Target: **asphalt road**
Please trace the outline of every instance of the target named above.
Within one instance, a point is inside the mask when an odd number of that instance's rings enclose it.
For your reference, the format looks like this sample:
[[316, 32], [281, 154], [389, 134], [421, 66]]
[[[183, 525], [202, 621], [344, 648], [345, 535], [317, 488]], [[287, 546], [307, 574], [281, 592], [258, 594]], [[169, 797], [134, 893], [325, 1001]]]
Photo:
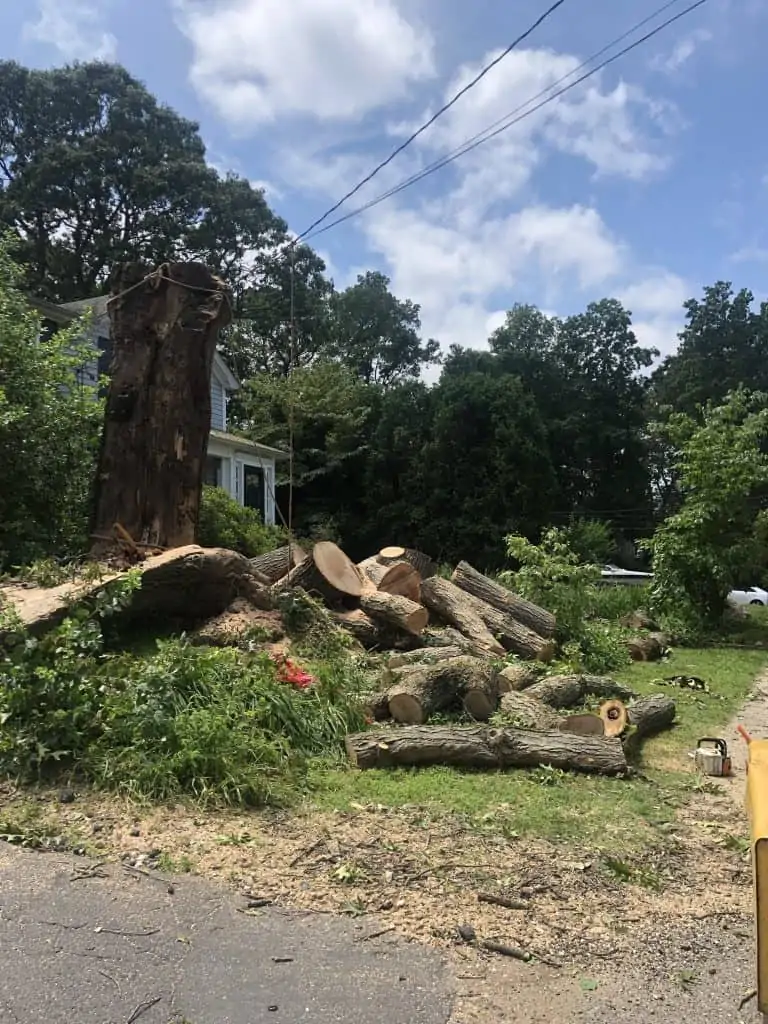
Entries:
[[97, 868], [83, 858], [22, 850], [0, 843], [0, 1021], [6, 1024], [292, 1024], [447, 1024], [451, 1009], [450, 976], [439, 954], [388, 934], [369, 938], [378, 926], [369, 918], [355, 920], [268, 908], [247, 911], [247, 900], [212, 884], [188, 877], [173, 881], [172, 893], [165, 882], [113, 865]]

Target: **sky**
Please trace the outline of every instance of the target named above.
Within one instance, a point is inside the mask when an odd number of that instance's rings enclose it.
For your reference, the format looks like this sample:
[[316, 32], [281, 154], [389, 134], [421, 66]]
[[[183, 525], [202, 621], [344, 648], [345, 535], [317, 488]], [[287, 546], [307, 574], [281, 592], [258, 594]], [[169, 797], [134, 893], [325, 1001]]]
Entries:
[[[768, 134], [764, 130], [764, 97], [768, 96], [768, 0], [709, 0], [701, 8], [492, 140], [391, 199], [311, 239], [339, 289], [370, 268], [388, 274], [394, 293], [421, 305], [423, 333], [442, 342], [481, 348], [514, 302], [529, 302], [559, 316], [581, 311], [592, 300], [616, 296], [630, 309], [638, 339], [665, 354], [674, 350], [684, 318], [683, 302], [720, 278], [752, 289], [759, 300], [768, 297]], [[211, 165], [236, 172], [265, 188], [268, 201], [297, 233], [305, 230], [550, 6], [551, 0], [183, 0], [0, 0], [0, 57], [40, 68], [95, 58], [117, 60], [178, 112], [199, 122]], [[340, 210], [344, 213], [381, 194], [530, 100], [659, 7], [663, 0], [566, 0], [546, 21]], [[689, 4], [679, 0], [632, 39]]]

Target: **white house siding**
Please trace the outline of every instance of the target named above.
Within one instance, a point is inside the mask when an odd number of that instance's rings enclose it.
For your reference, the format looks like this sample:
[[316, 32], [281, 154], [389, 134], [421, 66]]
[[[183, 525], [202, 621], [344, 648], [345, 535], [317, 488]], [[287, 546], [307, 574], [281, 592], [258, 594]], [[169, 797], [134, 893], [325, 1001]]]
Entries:
[[211, 379], [211, 428], [224, 431], [227, 429], [226, 418], [226, 404], [224, 388], [221, 381], [216, 377], [215, 372]]
[[275, 497], [275, 460], [264, 454], [238, 447], [227, 441], [211, 436], [208, 445], [208, 455], [221, 460], [220, 486], [241, 505], [244, 501], [244, 472], [246, 466], [251, 466], [262, 470], [264, 477], [264, 520], [267, 525], [274, 525], [276, 516]]

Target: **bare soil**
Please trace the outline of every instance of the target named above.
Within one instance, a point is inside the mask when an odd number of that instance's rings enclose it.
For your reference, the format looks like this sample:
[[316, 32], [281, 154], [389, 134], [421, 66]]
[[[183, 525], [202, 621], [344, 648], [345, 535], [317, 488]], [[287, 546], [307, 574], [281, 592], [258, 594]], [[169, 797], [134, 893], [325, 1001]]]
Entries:
[[[610, 864], [601, 850], [477, 834], [455, 819], [429, 817], [418, 807], [396, 810], [362, 804], [349, 812], [321, 813], [201, 814], [182, 807], [150, 811], [83, 793], [67, 804], [70, 794], [41, 794], [43, 821], [77, 847], [104, 858], [118, 858], [140, 871], [155, 869], [169, 874], [186, 870], [216, 878], [255, 898], [286, 907], [376, 918], [371, 925], [444, 950], [453, 964], [456, 984], [453, 1024], [492, 1024], [515, 1020], [537, 1024], [589, 1020], [595, 1022], [675, 1021], [711, 1017], [723, 1021], [756, 1021], [754, 998], [738, 1007], [753, 985], [752, 886], [743, 807], [743, 755], [732, 725], [727, 737], [733, 740], [734, 778], [704, 784], [659, 845], [640, 865]], [[528, 964], [485, 952], [458, 939], [457, 926], [469, 924], [479, 936], [522, 948], [533, 957]], [[768, 677], [764, 678], [738, 718], [754, 735], [768, 735]], [[29, 804], [29, 794], [5, 792], [0, 817], [11, 819]], [[512, 910], [478, 901], [479, 893], [502, 895], [523, 901], [526, 909]]]

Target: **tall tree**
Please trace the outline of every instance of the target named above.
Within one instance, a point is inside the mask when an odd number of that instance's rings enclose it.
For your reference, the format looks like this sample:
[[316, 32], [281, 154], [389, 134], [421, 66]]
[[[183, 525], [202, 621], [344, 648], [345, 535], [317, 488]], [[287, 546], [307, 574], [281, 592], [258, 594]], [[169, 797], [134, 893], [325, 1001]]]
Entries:
[[154, 264], [196, 253], [225, 273], [249, 250], [272, 238], [284, 228], [267, 207], [262, 194], [237, 178], [223, 181], [205, 162], [205, 150], [196, 125], [160, 103], [121, 66], [97, 62], [46, 70], [31, 70], [9, 61], [0, 62], [0, 223], [13, 230], [20, 240], [19, 255], [28, 268], [27, 288], [58, 302], [87, 297], [105, 290], [114, 263], [132, 260]]
[[419, 306], [408, 300], [399, 300], [389, 289], [390, 279], [380, 272], [369, 272], [358, 276], [356, 284], [335, 295], [331, 307], [331, 351], [345, 365], [354, 371], [363, 381], [389, 387], [400, 381], [418, 378], [425, 367], [439, 361], [439, 343], [433, 340], [422, 343], [419, 332], [421, 327]]
[[660, 411], [701, 415], [700, 410], [709, 401], [720, 403], [729, 392], [741, 386], [768, 391], [768, 304], [763, 303], [758, 311], [752, 310], [753, 294], [745, 288], [735, 293], [730, 282], [720, 281], [705, 288], [702, 300], [692, 298], [685, 303], [686, 320], [677, 352], [667, 358], [653, 376], [653, 396]]

